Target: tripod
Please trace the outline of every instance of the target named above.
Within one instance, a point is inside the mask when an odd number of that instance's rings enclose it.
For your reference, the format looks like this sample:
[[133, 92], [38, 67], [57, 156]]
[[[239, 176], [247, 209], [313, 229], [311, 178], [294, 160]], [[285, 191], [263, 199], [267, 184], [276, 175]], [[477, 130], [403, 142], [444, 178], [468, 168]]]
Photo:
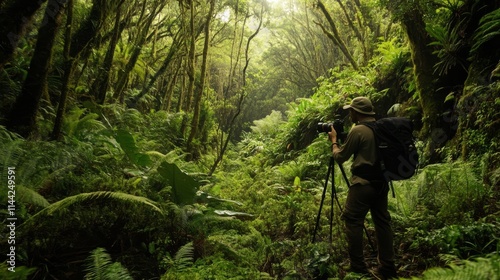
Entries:
[[[335, 199], [341, 213], [343, 210], [338, 198], [335, 186], [335, 170], [334, 166], [335, 160], [331, 155], [329, 163], [323, 190], [322, 197], [318, 214], [316, 220], [315, 228], [313, 234], [312, 243], [314, 243], [316, 239], [316, 236], [319, 225], [320, 218], [328, 185], [329, 178], [331, 175], [331, 182], [332, 186], [331, 195], [330, 219], [329, 230], [330, 228], [329, 235], [329, 239], [330, 245], [333, 241], [332, 232], [333, 226], [334, 202]], [[342, 175], [345, 180], [348, 187], [350, 186], [347, 176], [343, 167], [339, 162], [338, 165], [341, 171]], [[365, 226], [363, 226], [365, 232], [369, 243], [372, 249], [375, 250], [372, 242], [368, 234], [368, 232]]]

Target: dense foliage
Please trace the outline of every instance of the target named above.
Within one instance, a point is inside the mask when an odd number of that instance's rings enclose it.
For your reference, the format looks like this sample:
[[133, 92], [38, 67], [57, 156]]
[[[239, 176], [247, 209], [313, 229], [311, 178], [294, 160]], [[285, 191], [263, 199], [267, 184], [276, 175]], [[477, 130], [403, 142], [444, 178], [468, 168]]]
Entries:
[[[389, 200], [395, 235], [398, 272], [403, 279], [497, 279], [500, 274], [500, 48], [500, 2], [477, 0], [458, 1], [296, 0], [281, 1], [241, 0], [228, 1], [100, 0], [36, 1], [0, 0], [0, 161], [1, 177], [0, 208], [5, 226], [1, 232], [0, 247], [5, 254], [0, 269], [1, 279], [360, 279], [348, 270], [348, 259], [340, 212], [348, 190], [340, 168], [335, 165], [334, 178], [326, 177], [331, 152], [326, 134], [317, 132], [317, 123], [342, 118], [351, 127], [341, 106], [355, 96], [370, 96], [378, 117], [397, 115], [413, 119], [422, 166], [410, 180], [394, 182], [394, 197]], [[366, 256], [371, 266], [376, 264], [373, 222], [367, 216]], [[311, 242], [317, 217], [320, 225], [315, 242]], [[327, 191], [322, 213], [318, 213], [325, 187]], [[329, 195], [334, 189], [338, 203]], [[349, 162], [343, 165], [349, 176]]]

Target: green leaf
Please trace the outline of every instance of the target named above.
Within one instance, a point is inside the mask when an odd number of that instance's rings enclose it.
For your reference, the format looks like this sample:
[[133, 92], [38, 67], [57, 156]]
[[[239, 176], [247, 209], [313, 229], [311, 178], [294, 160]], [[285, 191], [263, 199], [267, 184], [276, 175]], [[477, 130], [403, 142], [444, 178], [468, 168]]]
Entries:
[[119, 128], [115, 136], [116, 141], [120, 144], [120, 146], [132, 163], [138, 166], [145, 167], [151, 164], [151, 160], [149, 155], [140, 152], [138, 148], [132, 135], [127, 131]]
[[235, 204], [242, 207], [243, 203], [238, 201], [226, 199], [223, 199], [209, 195], [210, 194], [200, 191], [197, 192], [196, 202], [199, 203], [206, 203], [217, 202], [215, 203], [221, 202], [225, 202]]
[[179, 169], [175, 164], [167, 162], [163, 162], [158, 168], [158, 172], [162, 177], [172, 188], [174, 195], [175, 202], [178, 204], [193, 204], [196, 193], [199, 188], [199, 183], [190, 176]]
[[238, 212], [229, 210], [214, 210], [214, 213], [220, 216], [224, 216], [235, 217], [244, 219], [248, 218], [252, 218], [255, 217], [251, 214], [246, 213], [242, 212]]
[[298, 177], [296, 176], [294, 180], [294, 185], [295, 187], [299, 187], [300, 185], [300, 181], [301, 183], [300, 177]]

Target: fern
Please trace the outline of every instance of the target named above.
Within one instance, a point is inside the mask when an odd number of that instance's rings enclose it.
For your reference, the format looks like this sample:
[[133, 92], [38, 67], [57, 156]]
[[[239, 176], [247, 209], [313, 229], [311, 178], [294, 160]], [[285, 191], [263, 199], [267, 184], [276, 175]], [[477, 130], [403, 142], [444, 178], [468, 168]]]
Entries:
[[183, 246], [177, 251], [175, 255], [174, 260], [175, 267], [177, 271], [181, 271], [188, 267], [192, 265], [194, 257], [194, 247], [192, 242], [189, 242]]
[[2, 126], [0, 126], [0, 158], [2, 158], [2, 162], [0, 162], [2, 165], [2, 174], [6, 174], [6, 168], [9, 166], [15, 166], [15, 163], [19, 161], [20, 158], [24, 153], [20, 145], [24, 142], [18, 135], [11, 133]]
[[500, 258], [498, 254], [496, 254], [488, 258], [478, 258], [473, 261], [464, 261], [463, 265], [452, 264], [447, 268], [433, 268], [425, 271], [420, 279], [435, 279], [446, 280], [463, 279], [486, 280], [496, 280], [500, 279]]
[[100, 192], [84, 193], [68, 197], [54, 203], [40, 211], [30, 218], [20, 226], [23, 228], [30, 228], [38, 224], [42, 224], [45, 218], [66, 210], [71, 206], [75, 204], [82, 204], [98, 200], [102, 200], [107, 201], [112, 200], [133, 205], [144, 206], [162, 214], [164, 213], [155, 203], [147, 198], [132, 195], [124, 193], [114, 192], [98, 191]]
[[[407, 209], [405, 214], [409, 215], [419, 208], [425, 207], [429, 213], [439, 218], [436, 222], [451, 224], [454, 223], [461, 224], [469, 222], [479, 215], [482, 208], [482, 205], [490, 193], [489, 188], [482, 183], [478, 175], [477, 169], [470, 163], [458, 161], [453, 163], [436, 164], [425, 166], [414, 179], [405, 181], [397, 182], [396, 189], [400, 190], [398, 196], [398, 203], [402, 203], [402, 208]], [[434, 226], [441, 227], [443, 224], [436, 224]]]
[[105, 249], [101, 248], [97, 248], [91, 252], [91, 255], [87, 258], [86, 263], [86, 268], [85, 270], [86, 274], [84, 279], [89, 280], [103, 280], [107, 279], [111, 280], [118, 279], [133, 279], [130, 275], [127, 269], [117, 262], [113, 263], [110, 256]]
[[[26, 143], [17, 135], [9, 132], [4, 127], [0, 127], [0, 157], [4, 160], [0, 163], [0, 167], [3, 175], [7, 175], [7, 167], [15, 167], [17, 172], [16, 173], [16, 193], [19, 200], [25, 203], [33, 205], [45, 207], [49, 205], [49, 203], [44, 197], [34, 190], [26, 187], [28, 185], [34, 185], [30, 182], [34, 179], [34, 173], [37, 166], [37, 159], [28, 161], [22, 159], [28, 155], [24, 150], [22, 145]], [[7, 191], [0, 194], [1, 201], [7, 201], [6, 197]], [[29, 155], [32, 159], [33, 159], [33, 155]]]
[[18, 194], [19, 200], [27, 204], [30, 204], [43, 207], [48, 207], [50, 204], [44, 197], [34, 190], [31, 189], [23, 186], [19, 184], [16, 188], [16, 193]]
[[185, 275], [188, 270], [193, 266], [194, 256], [194, 247], [192, 241], [183, 246], [178, 250], [173, 258], [168, 254], [162, 261], [167, 271], [166, 275], [161, 279], [179, 279], [178, 276]]
[[89, 131], [95, 131], [104, 129], [105, 127], [101, 122], [97, 120], [99, 116], [95, 113], [85, 114], [88, 109], [73, 108], [65, 118], [63, 127], [65, 135], [68, 137], [74, 137], [80, 140], [84, 140], [89, 135]]
[[500, 9], [497, 9], [484, 16], [480, 21], [480, 25], [476, 31], [473, 40], [474, 43], [471, 50], [471, 54], [478, 52], [481, 47], [488, 42], [499, 36], [500, 36]]
[[277, 132], [282, 124], [284, 123], [282, 113], [278, 111], [273, 110], [273, 112], [263, 119], [253, 121], [254, 125], [250, 127], [251, 130], [258, 135], [265, 136], [271, 136], [276, 135]]

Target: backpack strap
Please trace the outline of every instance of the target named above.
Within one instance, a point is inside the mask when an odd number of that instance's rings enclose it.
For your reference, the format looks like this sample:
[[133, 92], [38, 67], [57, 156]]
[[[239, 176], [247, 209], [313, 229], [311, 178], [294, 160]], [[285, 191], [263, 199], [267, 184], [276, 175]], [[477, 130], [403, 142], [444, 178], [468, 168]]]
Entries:
[[377, 160], [376, 164], [379, 164], [380, 168], [380, 170], [382, 173], [386, 170], [384, 161], [382, 155], [380, 151], [379, 145], [380, 145], [378, 137], [377, 139], [376, 131], [374, 130], [378, 129], [378, 127], [375, 121], [371, 122], [360, 122], [359, 124], [363, 125], [371, 129], [374, 135], [374, 139], [376, 144], [377, 156]]
[[380, 129], [375, 121], [371, 122], [363, 122], [358, 124], [364, 125], [370, 128], [373, 132], [376, 145], [377, 155], [378, 159], [377, 161], [380, 167], [380, 172], [381, 172], [380, 176], [384, 178], [384, 181], [388, 182], [390, 186], [393, 198], [396, 198], [395, 193], [393, 185], [392, 180], [387, 181], [383, 174], [387, 169], [386, 169], [385, 165], [384, 160], [380, 151], [380, 144], [376, 134], [376, 129]]

